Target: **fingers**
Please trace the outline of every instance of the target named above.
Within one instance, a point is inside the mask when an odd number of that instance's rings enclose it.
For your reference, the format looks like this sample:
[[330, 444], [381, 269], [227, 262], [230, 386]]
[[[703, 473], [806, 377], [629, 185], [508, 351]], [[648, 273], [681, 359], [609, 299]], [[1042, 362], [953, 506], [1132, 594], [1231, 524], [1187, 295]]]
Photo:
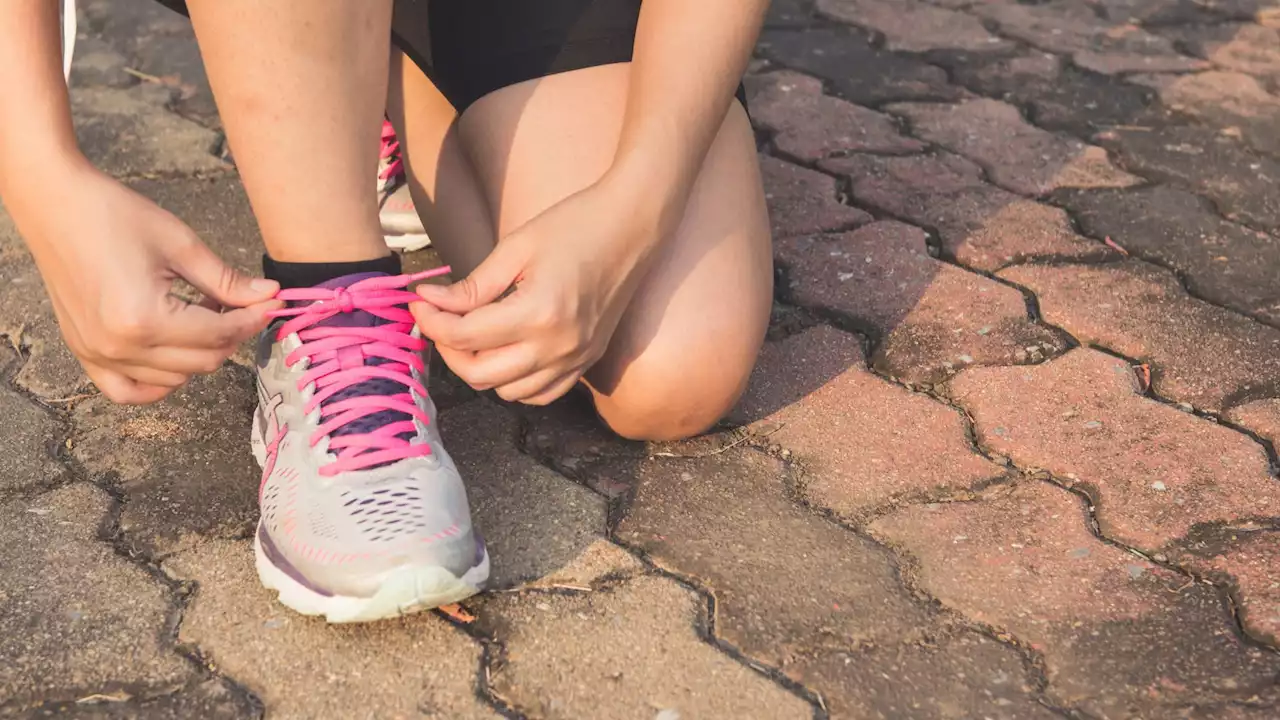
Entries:
[[282, 306], [279, 301], [271, 300], [256, 303], [220, 313], [199, 304], [188, 304], [174, 299], [173, 311], [162, 327], [155, 328], [148, 339], [153, 347], [162, 346], [209, 349], [233, 347], [261, 332], [271, 322], [266, 313]]
[[517, 293], [503, 302], [485, 305], [464, 315], [436, 308], [431, 302], [417, 302], [409, 306], [423, 335], [438, 345], [461, 351], [480, 351], [504, 347], [527, 337], [532, 309]]
[[193, 235], [188, 242], [182, 243], [170, 258], [174, 271], [206, 295], [217, 300], [222, 306], [242, 308], [272, 299], [280, 288], [274, 281], [245, 276], [223, 261]]
[[104, 396], [116, 403], [141, 405], [157, 402], [172, 392], [176, 386], [154, 385], [139, 382], [115, 371], [86, 363], [85, 367], [86, 373]]
[[145, 352], [144, 357], [137, 362], [129, 363], [130, 367], [146, 367], [160, 371], [179, 374], [185, 378], [195, 375], [207, 375], [216, 372], [235, 351], [235, 346], [223, 348], [211, 349], [196, 349], [176, 347], [167, 347], [153, 348]]
[[495, 390], [502, 399], [512, 402], [519, 402], [530, 405], [546, 405], [564, 395], [580, 380], [581, 372], [575, 369], [570, 371], [558, 374], [554, 371], [538, 373], [513, 383], [499, 387]]
[[456, 314], [466, 314], [495, 301], [516, 283], [524, 269], [527, 256], [524, 243], [519, 242], [517, 238], [510, 238], [499, 244], [489, 256], [467, 277], [449, 286], [426, 284], [420, 285], [416, 290], [422, 298], [440, 309]]
[[455, 374], [476, 390], [486, 390], [511, 383], [529, 376], [538, 370], [539, 360], [531, 344], [523, 343], [488, 351], [474, 353], [437, 345], [437, 352]]

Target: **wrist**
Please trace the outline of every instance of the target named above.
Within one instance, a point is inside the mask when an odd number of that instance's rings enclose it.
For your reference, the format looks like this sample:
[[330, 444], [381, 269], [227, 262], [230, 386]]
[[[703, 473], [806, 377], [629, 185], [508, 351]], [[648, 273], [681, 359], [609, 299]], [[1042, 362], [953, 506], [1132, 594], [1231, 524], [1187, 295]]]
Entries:
[[654, 152], [633, 152], [618, 155], [600, 182], [611, 186], [637, 220], [652, 228], [659, 239], [674, 231], [683, 216], [693, 182], [668, 153]]

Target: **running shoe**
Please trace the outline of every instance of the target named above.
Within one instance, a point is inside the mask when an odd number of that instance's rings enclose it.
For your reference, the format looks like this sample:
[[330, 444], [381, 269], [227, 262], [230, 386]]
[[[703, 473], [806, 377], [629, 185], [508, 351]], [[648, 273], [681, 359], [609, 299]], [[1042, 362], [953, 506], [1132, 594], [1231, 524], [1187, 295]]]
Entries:
[[385, 241], [390, 248], [403, 251], [418, 250], [429, 246], [431, 242], [414, 205], [407, 182], [399, 141], [390, 122], [384, 121], [382, 132], [377, 190], [379, 198], [380, 219]]
[[277, 296], [288, 303], [259, 341], [257, 356], [259, 405], [253, 419], [252, 448], [263, 469], [260, 488], [261, 517], [255, 538], [256, 565], [261, 580], [287, 606], [305, 615], [324, 615], [329, 622], [361, 622], [396, 616], [459, 601], [480, 591], [489, 574], [488, 554], [472, 523], [465, 489], [457, 468], [443, 446], [436, 425], [436, 409], [426, 390], [426, 342], [419, 334], [406, 304], [418, 298], [406, 288], [413, 282], [448, 272], [444, 268], [414, 275], [358, 274], [341, 277], [311, 288], [282, 290]]

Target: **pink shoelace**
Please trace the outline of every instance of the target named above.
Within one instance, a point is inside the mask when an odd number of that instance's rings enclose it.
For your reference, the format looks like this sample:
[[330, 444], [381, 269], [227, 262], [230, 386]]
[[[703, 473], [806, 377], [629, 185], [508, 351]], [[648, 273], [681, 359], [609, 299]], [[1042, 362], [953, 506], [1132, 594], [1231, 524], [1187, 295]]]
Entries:
[[394, 186], [399, 180], [404, 170], [403, 160], [400, 151], [400, 143], [393, 127], [389, 121], [384, 120], [381, 136], [380, 160], [389, 160], [387, 165], [379, 174], [379, 178], [384, 188]]
[[[303, 408], [308, 414], [338, 392], [367, 380], [382, 379], [406, 386], [406, 392], [392, 395], [370, 394], [341, 400], [321, 406], [321, 423], [309, 439], [312, 447], [327, 437], [337, 460], [319, 469], [325, 476], [431, 454], [428, 444], [413, 444], [400, 435], [417, 432], [414, 419], [426, 424], [430, 417], [416, 405], [411, 391], [425, 397], [428, 390], [412, 376], [411, 368], [424, 373], [423, 352], [428, 342], [410, 335], [415, 320], [405, 306], [421, 298], [406, 288], [417, 281], [449, 273], [448, 266], [414, 274], [368, 278], [339, 289], [305, 288], [281, 290], [276, 298], [300, 305], [272, 312], [272, 317], [291, 317], [277, 331], [277, 341], [297, 332], [302, 344], [284, 359], [288, 366], [307, 358], [309, 367], [297, 384], [300, 391], [313, 382], [316, 391]], [[349, 433], [333, 437], [333, 431], [367, 416], [387, 410], [408, 414], [410, 419], [388, 423], [368, 433]], [[389, 322], [371, 327], [317, 326], [338, 314], [364, 311]], [[365, 359], [380, 358], [380, 364], [367, 364]]]

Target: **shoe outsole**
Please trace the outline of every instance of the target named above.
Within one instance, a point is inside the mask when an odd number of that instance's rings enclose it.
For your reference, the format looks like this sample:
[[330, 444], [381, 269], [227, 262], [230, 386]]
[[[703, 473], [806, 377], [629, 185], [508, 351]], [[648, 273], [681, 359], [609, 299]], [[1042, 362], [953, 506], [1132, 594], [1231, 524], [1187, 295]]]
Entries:
[[[303, 615], [324, 617], [329, 624], [367, 622], [398, 617], [458, 602], [482, 591], [490, 570], [489, 554], [486, 548], [481, 560], [460, 577], [441, 566], [404, 566], [387, 573], [374, 596], [364, 597], [320, 594], [300, 583], [276, 566], [265, 553], [256, 532], [254, 538], [255, 566], [262, 585], [276, 594], [281, 604]], [[265, 460], [265, 446], [261, 437], [255, 412], [250, 445], [260, 468]]]

